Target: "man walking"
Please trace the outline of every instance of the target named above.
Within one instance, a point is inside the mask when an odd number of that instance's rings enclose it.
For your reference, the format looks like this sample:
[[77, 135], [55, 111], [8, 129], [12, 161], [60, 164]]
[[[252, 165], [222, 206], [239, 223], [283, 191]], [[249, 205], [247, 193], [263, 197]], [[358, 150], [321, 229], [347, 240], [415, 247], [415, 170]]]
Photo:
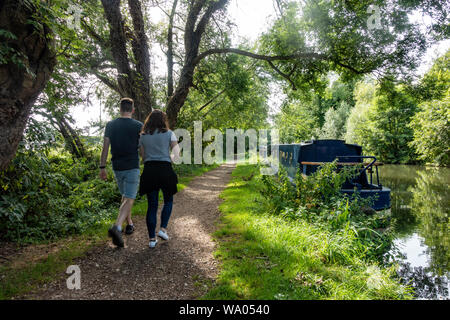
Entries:
[[100, 178], [107, 181], [106, 162], [110, 146], [111, 146], [112, 164], [115, 177], [119, 190], [122, 196], [122, 200], [117, 219], [115, 223], [108, 231], [109, 236], [112, 237], [113, 244], [119, 247], [123, 247], [124, 243], [122, 237], [122, 225], [127, 219], [127, 225], [125, 231], [126, 235], [134, 232], [134, 226], [131, 217], [131, 210], [137, 193], [140, 176], [138, 149], [139, 138], [143, 124], [131, 118], [134, 111], [134, 103], [132, 99], [128, 98], [124, 98], [120, 100], [120, 117], [107, 123], [104, 136], [104, 141], [100, 164]]

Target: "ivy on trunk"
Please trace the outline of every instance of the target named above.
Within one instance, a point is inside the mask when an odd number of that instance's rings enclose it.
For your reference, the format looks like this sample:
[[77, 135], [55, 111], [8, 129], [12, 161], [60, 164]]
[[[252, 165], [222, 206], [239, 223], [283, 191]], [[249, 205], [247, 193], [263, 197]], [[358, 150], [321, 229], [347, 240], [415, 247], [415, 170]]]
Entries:
[[0, 1], [0, 41], [1, 45], [0, 84], [0, 170], [6, 169], [16, 152], [19, 143], [22, 139], [24, 129], [30, 114], [31, 109], [35, 101], [44, 88], [51, 75], [57, 60], [52, 52], [51, 30], [39, 17], [37, 7], [31, 1], [11, 0]]

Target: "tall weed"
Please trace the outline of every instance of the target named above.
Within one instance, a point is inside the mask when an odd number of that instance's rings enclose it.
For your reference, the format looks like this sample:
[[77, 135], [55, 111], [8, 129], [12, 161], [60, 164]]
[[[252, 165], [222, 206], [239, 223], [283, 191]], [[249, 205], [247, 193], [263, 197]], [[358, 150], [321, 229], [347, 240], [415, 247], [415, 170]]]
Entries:
[[[372, 199], [363, 199], [356, 193], [351, 196], [346, 195], [340, 192], [342, 186], [346, 180], [351, 179], [357, 174], [357, 168], [343, 168], [338, 170], [336, 162], [323, 165], [311, 175], [305, 176], [298, 172], [292, 183], [288, 178], [285, 170], [281, 168], [277, 177], [269, 176], [262, 176], [261, 179], [264, 186], [262, 192], [267, 201], [270, 213], [281, 215], [287, 219], [307, 221], [329, 231], [336, 236], [351, 240], [354, 254], [362, 255], [367, 258], [379, 260], [390, 248], [392, 244], [392, 238], [389, 230], [390, 220], [390, 215], [383, 211], [369, 215], [364, 212], [364, 207], [370, 207]], [[341, 238], [340, 244], [348, 243]]]

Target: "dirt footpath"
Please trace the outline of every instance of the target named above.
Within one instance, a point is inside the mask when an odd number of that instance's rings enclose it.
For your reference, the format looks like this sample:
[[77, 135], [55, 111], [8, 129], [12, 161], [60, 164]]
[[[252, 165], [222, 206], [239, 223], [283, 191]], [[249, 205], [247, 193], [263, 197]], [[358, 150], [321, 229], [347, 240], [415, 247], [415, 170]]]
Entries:
[[[30, 294], [19, 298], [28, 299], [160, 299], [166, 300], [183, 299], [194, 299], [206, 292], [207, 284], [213, 282], [218, 273], [217, 263], [213, 257], [215, 246], [210, 234], [215, 231], [219, 215], [218, 207], [221, 202], [219, 195], [229, 182], [234, 165], [226, 164], [199, 177], [193, 179], [185, 189], [175, 195], [172, 215], [168, 226], [169, 242], [159, 238], [155, 249], [148, 248], [148, 235], [144, 217], [133, 217], [136, 230], [131, 236], [124, 236], [125, 248], [117, 249], [111, 244], [95, 248], [84, 257], [75, 262], [81, 269], [81, 290], [67, 290], [66, 281], [68, 275], [62, 274], [60, 279]], [[158, 213], [159, 220], [161, 204]]]

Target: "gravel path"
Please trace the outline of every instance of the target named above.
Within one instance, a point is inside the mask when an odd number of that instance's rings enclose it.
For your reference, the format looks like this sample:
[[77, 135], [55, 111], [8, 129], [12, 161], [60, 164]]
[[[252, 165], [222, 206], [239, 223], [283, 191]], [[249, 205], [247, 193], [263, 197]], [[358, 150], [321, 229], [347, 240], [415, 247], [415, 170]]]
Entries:
[[169, 241], [159, 240], [155, 249], [148, 248], [148, 235], [144, 217], [133, 217], [136, 230], [131, 236], [124, 236], [125, 249], [117, 249], [111, 244], [95, 248], [74, 263], [81, 268], [81, 290], [67, 290], [66, 281], [68, 275], [62, 274], [60, 278], [35, 292], [20, 298], [29, 299], [159, 299], [165, 300], [186, 299], [194, 299], [205, 293], [209, 284], [214, 281], [218, 273], [217, 262], [213, 257], [215, 246], [210, 234], [215, 231], [219, 215], [218, 207], [221, 202], [219, 195], [229, 181], [234, 165], [226, 164], [192, 180], [186, 188], [174, 196], [174, 206], [168, 229]]

